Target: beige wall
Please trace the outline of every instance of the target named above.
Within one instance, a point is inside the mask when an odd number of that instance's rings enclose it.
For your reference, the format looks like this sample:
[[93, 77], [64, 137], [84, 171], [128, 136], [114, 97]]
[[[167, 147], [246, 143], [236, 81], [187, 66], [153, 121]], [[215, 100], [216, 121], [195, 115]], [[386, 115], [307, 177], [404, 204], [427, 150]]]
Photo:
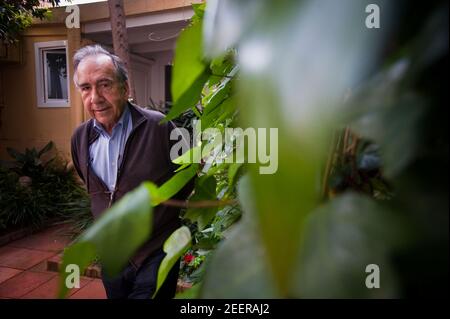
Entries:
[[[70, 107], [52, 108], [45, 108], [37, 107], [35, 68], [35, 54], [34, 43], [59, 40], [68, 40], [69, 58], [74, 50], [79, 46], [80, 37], [79, 30], [69, 30], [64, 27], [51, 26], [53, 27], [32, 28], [25, 33], [22, 41], [23, 59], [20, 64], [0, 65], [0, 70], [3, 82], [0, 94], [4, 102], [1, 116], [3, 121], [0, 130], [0, 159], [9, 159], [5, 148], [10, 147], [23, 151], [26, 147], [30, 148], [35, 147], [40, 148], [51, 140], [55, 143], [58, 150], [69, 159], [70, 152], [70, 138], [73, 130], [82, 120], [83, 113], [81, 107], [81, 102], [71, 83], [69, 91]], [[70, 65], [69, 70], [69, 77], [71, 77], [72, 70]]]

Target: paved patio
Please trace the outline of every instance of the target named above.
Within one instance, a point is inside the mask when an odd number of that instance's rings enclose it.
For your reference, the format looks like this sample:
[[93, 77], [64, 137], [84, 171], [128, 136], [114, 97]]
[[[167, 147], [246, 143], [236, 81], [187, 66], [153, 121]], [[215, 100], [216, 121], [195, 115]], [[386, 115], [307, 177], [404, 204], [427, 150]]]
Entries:
[[[47, 261], [57, 256], [70, 241], [68, 237], [64, 235], [65, 226], [58, 225], [46, 229], [40, 232], [12, 242], [6, 245], [0, 247], [0, 299], [52, 299], [57, 298], [58, 282], [58, 272], [47, 271]], [[105, 299], [106, 295], [101, 280], [88, 277], [81, 277], [80, 284], [80, 288], [70, 290], [68, 297], [70, 299]]]

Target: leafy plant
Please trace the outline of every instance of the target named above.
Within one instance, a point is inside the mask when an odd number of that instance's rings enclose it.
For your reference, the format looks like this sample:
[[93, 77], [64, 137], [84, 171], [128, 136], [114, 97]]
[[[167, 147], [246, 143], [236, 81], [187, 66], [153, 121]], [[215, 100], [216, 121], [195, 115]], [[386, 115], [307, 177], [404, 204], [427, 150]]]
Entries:
[[34, 149], [26, 149], [24, 153], [8, 148], [8, 152], [16, 161], [7, 163], [7, 167], [2, 167], [0, 173], [0, 197], [1, 217], [3, 228], [11, 226], [18, 227], [30, 225], [40, 227], [49, 219], [77, 220], [79, 228], [84, 223], [90, 224], [90, 205], [88, 196], [75, 177], [73, 170], [67, 168], [67, 163], [58, 155], [49, 156], [55, 146], [50, 142], [40, 150]]
[[[37, 18], [42, 19], [50, 17], [51, 11], [47, 8], [40, 7], [42, 1], [36, 0], [0, 0], [0, 40], [6, 43], [12, 43], [16, 42], [21, 32], [31, 25], [32, 21], [32, 18]], [[59, 5], [60, 0], [51, 0], [46, 2], [51, 3], [53, 7]]]
[[[26, 148], [24, 153], [20, 153], [20, 152], [12, 148], [7, 148], [7, 151], [11, 157], [16, 161], [12, 163], [12, 168], [15, 172], [21, 176], [28, 176], [32, 178], [39, 177], [42, 172], [44, 167], [44, 163], [41, 157], [52, 149], [54, 145], [52, 141], [48, 142], [40, 151], [35, 148], [30, 149]], [[55, 157], [48, 159], [47, 165], [51, 162]]]

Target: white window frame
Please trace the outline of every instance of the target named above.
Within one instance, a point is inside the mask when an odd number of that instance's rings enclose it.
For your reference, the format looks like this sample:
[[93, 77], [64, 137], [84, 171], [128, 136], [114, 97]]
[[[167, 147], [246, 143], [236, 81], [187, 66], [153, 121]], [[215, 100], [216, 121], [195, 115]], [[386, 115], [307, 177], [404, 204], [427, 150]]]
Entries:
[[[34, 44], [35, 52], [35, 65], [36, 83], [36, 87], [37, 107], [70, 107], [70, 86], [69, 65], [67, 44], [67, 40], [61, 40], [57, 41], [37, 42]], [[67, 99], [47, 99], [47, 89], [46, 91], [47, 83], [46, 68], [44, 64], [45, 62], [44, 55], [45, 51], [50, 49], [64, 49], [66, 53], [67, 79]]]

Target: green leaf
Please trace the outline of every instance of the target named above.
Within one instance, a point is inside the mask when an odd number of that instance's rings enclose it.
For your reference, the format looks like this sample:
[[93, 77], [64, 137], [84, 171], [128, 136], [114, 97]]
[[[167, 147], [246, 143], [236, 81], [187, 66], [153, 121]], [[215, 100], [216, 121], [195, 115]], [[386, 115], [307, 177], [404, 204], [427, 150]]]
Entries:
[[195, 14], [195, 18], [198, 20], [202, 20], [203, 18], [206, 6], [206, 3], [193, 3], [192, 6], [193, 9]]
[[228, 163], [219, 163], [221, 164], [216, 164], [212, 166], [205, 172], [204, 173], [210, 176], [217, 175], [215, 174], [220, 174], [220, 172], [226, 169], [230, 164]]
[[207, 114], [214, 110], [228, 95], [230, 93], [231, 87], [232, 82], [228, 79], [226, 79], [215, 91], [214, 93], [206, 103], [205, 102], [204, 109], [204, 114]]
[[[193, 196], [189, 199], [190, 202], [194, 202], [204, 200], [216, 200], [216, 180], [214, 176], [205, 175], [200, 178], [196, 180], [195, 188], [195, 192]], [[215, 215], [217, 211], [218, 207], [210, 207], [206, 208], [189, 208], [184, 216], [186, 218], [193, 222], [197, 222], [198, 228], [201, 231], [211, 222]]]
[[229, 72], [235, 67], [234, 54], [234, 50], [230, 50], [225, 54], [213, 59], [210, 64], [210, 68], [212, 73], [212, 75], [216, 75], [219, 79], [223, 77], [224, 76], [230, 76]]
[[55, 144], [51, 141], [47, 144], [38, 152], [37, 157], [40, 157], [45, 153], [51, 149], [54, 145]]
[[[97, 253], [101, 261], [104, 271], [110, 276], [116, 275], [133, 255], [138, 248], [149, 238], [152, 227], [152, 214], [151, 197], [145, 183], [127, 194], [109, 209], [105, 211], [99, 219], [80, 236], [76, 243], [65, 250], [63, 260], [64, 265], [71, 263], [79, 264], [81, 274], [87, 262]], [[67, 275], [62, 268], [60, 275], [65, 279]], [[78, 262], [76, 259], [82, 257]]]
[[178, 173], [173, 176], [166, 182], [158, 188], [156, 185], [150, 182], [145, 182], [144, 185], [152, 195], [152, 200], [151, 202], [154, 207], [165, 201], [169, 199], [175, 195], [196, 175], [198, 168], [199, 164], [192, 164], [187, 168], [178, 172]]
[[202, 121], [202, 130], [211, 127], [216, 126], [220, 123], [227, 120], [229, 118], [231, 118], [236, 111], [236, 99], [231, 96], [227, 98], [219, 105], [211, 111], [211, 110], [207, 113], [202, 115], [201, 119]]
[[25, 155], [12, 148], [8, 147], [6, 149], [9, 155], [16, 160], [16, 161], [21, 162], [25, 161], [26, 159]]
[[232, 187], [234, 184], [235, 177], [239, 169], [241, 168], [242, 164], [243, 163], [232, 163], [229, 168], [228, 173], [228, 182], [230, 187]]
[[166, 117], [165, 121], [175, 118], [186, 110], [193, 106], [199, 101], [202, 89], [208, 78], [208, 65], [203, 62], [202, 43], [202, 21], [196, 23], [183, 30], [178, 39], [175, 52], [173, 74], [171, 88], [174, 104], [168, 115]]
[[208, 81], [209, 75], [207, 71], [203, 72], [192, 84], [187, 90], [183, 92], [181, 96], [175, 101], [169, 112], [166, 116], [161, 122], [166, 122], [173, 119], [177, 117], [187, 110], [193, 108], [199, 102], [204, 85]]
[[178, 39], [175, 52], [173, 75], [172, 86], [171, 86], [173, 98], [175, 103], [182, 95], [204, 72], [207, 66], [202, 60], [202, 23], [200, 22], [190, 26], [183, 30]]
[[191, 245], [191, 234], [189, 228], [185, 226], [182, 226], [172, 233], [170, 237], [166, 240], [164, 244], [163, 249], [166, 254], [159, 267], [158, 271], [157, 282], [157, 286], [154, 294], [152, 298], [154, 298], [156, 295], [167, 276], [167, 275], [172, 268], [176, 262], [187, 250]]
[[85, 242], [78, 242], [72, 245], [64, 250], [63, 260], [60, 271], [59, 282], [59, 298], [65, 298], [68, 292], [68, 289], [66, 283], [66, 279], [69, 274], [65, 272], [67, 265], [78, 265], [80, 271], [80, 275], [83, 274], [84, 269], [90, 265], [94, 260], [96, 256], [96, 252], [95, 245], [91, 242], [83, 241]]
[[201, 146], [195, 146], [174, 160], [172, 162], [176, 164], [187, 164], [196, 163], [200, 161], [201, 155]]
[[191, 163], [185, 163], [181, 165], [174, 171], [176, 173], [180, 171], [185, 169], [191, 165]]

